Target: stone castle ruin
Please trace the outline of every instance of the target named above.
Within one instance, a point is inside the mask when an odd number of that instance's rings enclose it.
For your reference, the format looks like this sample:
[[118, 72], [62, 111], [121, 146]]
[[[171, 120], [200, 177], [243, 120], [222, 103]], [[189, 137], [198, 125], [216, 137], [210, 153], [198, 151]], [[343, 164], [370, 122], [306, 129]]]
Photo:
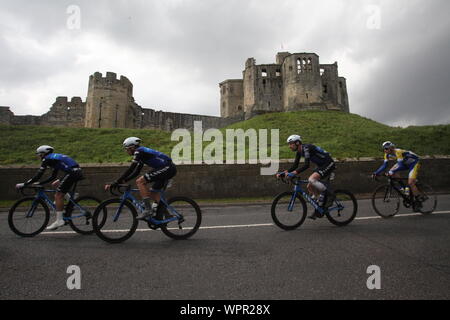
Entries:
[[264, 113], [311, 109], [349, 111], [345, 78], [338, 76], [337, 63], [329, 65], [319, 64], [319, 57], [313, 53], [292, 54], [284, 52], [276, 55], [277, 64], [257, 65], [252, 57], [247, 60], [242, 80], [227, 80], [219, 84], [221, 97], [220, 102], [221, 117], [166, 112], [143, 108], [136, 103], [133, 97], [133, 84], [123, 75], [119, 79], [115, 73], [107, 72], [105, 78], [99, 71], [89, 77], [88, 93], [85, 102], [79, 97], [74, 97], [69, 101], [67, 97], [58, 97], [48, 112], [40, 116], [17, 116], [7, 107], [0, 107], [0, 124], [13, 125], [31, 125], [100, 128], [158, 129], [168, 131], [180, 128], [193, 129], [195, 121], [202, 121], [204, 129], [225, 127], [230, 124]]
[[338, 68], [337, 61], [333, 64], [320, 64], [318, 55], [314, 53], [297, 53], [281, 52], [276, 55], [276, 64], [270, 64], [256, 65], [255, 58], [250, 58], [246, 61], [242, 79], [231, 79], [220, 83], [221, 97], [221, 116], [226, 118], [240, 116], [248, 119], [256, 115], [271, 112], [277, 112], [307, 110], [311, 109], [349, 111], [348, 97], [345, 78], [338, 76]]

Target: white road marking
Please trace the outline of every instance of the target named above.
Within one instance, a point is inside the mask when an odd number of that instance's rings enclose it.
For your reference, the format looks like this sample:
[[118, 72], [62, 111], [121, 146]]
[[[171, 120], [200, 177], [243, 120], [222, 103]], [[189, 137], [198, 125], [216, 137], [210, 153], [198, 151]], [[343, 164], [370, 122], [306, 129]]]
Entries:
[[[255, 224], [235, 225], [213, 226], [208, 226], [200, 227], [201, 230], [210, 229], [216, 229], [239, 228], [262, 227], [274, 226], [274, 223], [267, 223], [265, 224]], [[43, 235], [48, 235], [77, 234], [73, 231], [54, 231], [52, 232], [42, 232]], [[408, 214], [399, 214], [391, 219], [406, 217], [419, 216], [423, 215], [420, 213], [412, 213]], [[368, 217], [358, 217], [354, 220], [362, 220], [383, 219], [379, 216], [370, 216]], [[127, 232], [129, 230], [108, 230], [104, 232], [113, 233]], [[432, 215], [443, 214], [449, 214], [450, 211], [438, 211], [432, 213]], [[155, 231], [150, 229], [137, 229], [136, 232], [142, 232]], [[173, 229], [178, 229], [176, 228], [170, 228]]]

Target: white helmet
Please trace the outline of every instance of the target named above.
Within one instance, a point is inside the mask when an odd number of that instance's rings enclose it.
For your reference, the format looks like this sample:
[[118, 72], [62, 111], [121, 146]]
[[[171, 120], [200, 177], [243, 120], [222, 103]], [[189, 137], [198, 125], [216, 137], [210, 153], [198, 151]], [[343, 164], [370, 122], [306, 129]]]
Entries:
[[123, 143], [123, 147], [126, 148], [133, 146], [139, 146], [141, 142], [141, 139], [136, 137], [130, 137], [126, 139], [125, 139]]
[[39, 155], [46, 155], [52, 153], [54, 150], [54, 148], [50, 146], [46, 145], [42, 145], [36, 149], [36, 154]]
[[301, 143], [302, 141], [302, 140], [301, 136], [297, 135], [292, 135], [287, 139], [287, 143], [290, 143], [297, 142], [297, 141]]
[[393, 147], [395, 147], [395, 143], [394, 145], [391, 141], [387, 141], [383, 143], [382, 146], [383, 149], [387, 149]]

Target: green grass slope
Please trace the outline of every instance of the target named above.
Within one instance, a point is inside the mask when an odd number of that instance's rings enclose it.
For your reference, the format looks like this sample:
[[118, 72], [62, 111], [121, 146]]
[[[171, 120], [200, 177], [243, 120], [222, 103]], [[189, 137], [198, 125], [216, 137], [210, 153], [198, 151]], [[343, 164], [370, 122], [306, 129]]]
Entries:
[[[301, 112], [275, 113], [262, 115], [221, 129], [224, 134], [226, 129], [279, 129], [280, 145], [280, 158], [293, 158], [293, 154], [288, 148], [285, 142], [288, 136], [292, 134], [300, 134], [303, 138], [305, 143], [312, 143], [320, 146], [332, 154], [334, 158], [357, 157], [382, 157], [382, 151], [379, 146], [383, 141], [391, 140], [400, 147], [413, 151], [420, 155], [450, 155], [450, 125], [422, 126], [414, 126], [406, 128], [399, 128], [391, 127], [357, 115], [330, 111], [305, 111]], [[57, 152], [63, 153], [73, 157], [80, 163], [101, 163], [126, 162], [131, 159], [124, 151], [121, 146], [122, 141], [128, 136], [137, 136], [144, 140], [144, 145], [161, 151], [170, 155], [172, 149], [179, 141], [170, 141], [171, 133], [157, 130], [121, 129], [56, 128], [52, 127], [28, 126], [0, 126], [0, 165], [38, 164], [34, 151], [39, 145], [46, 144], [54, 146]], [[204, 146], [210, 143], [205, 141]]]
[[285, 159], [294, 157], [292, 153], [287, 146], [286, 141], [289, 136], [293, 134], [301, 135], [305, 143], [313, 143], [330, 152], [334, 158], [359, 157], [382, 157], [383, 153], [381, 149], [382, 142], [389, 140], [395, 143], [399, 147], [413, 151], [420, 155], [450, 155], [450, 125], [420, 126], [413, 126], [406, 128], [391, 127], [357, 115], [331, 111], [303, 111], [299, 112], [275, 113], [262, 115], [249, 120], [228, 126], [227, 129], [235, 129], [240, 128], [246, 130], [251, 128], [258, 129], [279, 129], [280, 143], [280, 158]]

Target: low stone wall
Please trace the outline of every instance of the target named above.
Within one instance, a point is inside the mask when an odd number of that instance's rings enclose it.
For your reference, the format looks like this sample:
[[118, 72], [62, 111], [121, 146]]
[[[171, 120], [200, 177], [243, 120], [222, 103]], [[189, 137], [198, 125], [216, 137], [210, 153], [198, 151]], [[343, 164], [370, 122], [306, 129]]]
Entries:
[[[276, 182], [273, 176], [260, 176], [261, 165], [246, 164], [242, 165], [178, 165], [178, 172], [172, 187], [169, 191], [169, 195], [183, 195], [198, 199], [228, 198], [273, 196], [285, 190], [290, 190], [289, 186]], [[356, 194], [372, 193], [377, 184], [369, 179], [369, 175], [382, 164], [381, 160], [366, 159], [368, 160], [349, 160], [338, 162], [336, 173], [335, 187], [349, 190]], [[129, 164], [121, 165], [82, 165], [86, 179], [80, 182], [78, 190], [82, 194], [89, 194], [104, 199], [111, 197], [109, 193], [103, 191], [104, 184], [116, 180]], [[423, 159], [420, 177], [423, 181], [430, 184], [438, 192], [450, 192], [450, 156], [441, 158]], [[11, 200], [21, 197], [13, 188], [16, 183], [24, 182], [35, 174], [38, 167], [0, 167], [0, 200]], [[289, 161], [281, 161], [280, 170], [290, 167]], [[311, 171], [310, 169], [302, 176], [307, 178]]]

